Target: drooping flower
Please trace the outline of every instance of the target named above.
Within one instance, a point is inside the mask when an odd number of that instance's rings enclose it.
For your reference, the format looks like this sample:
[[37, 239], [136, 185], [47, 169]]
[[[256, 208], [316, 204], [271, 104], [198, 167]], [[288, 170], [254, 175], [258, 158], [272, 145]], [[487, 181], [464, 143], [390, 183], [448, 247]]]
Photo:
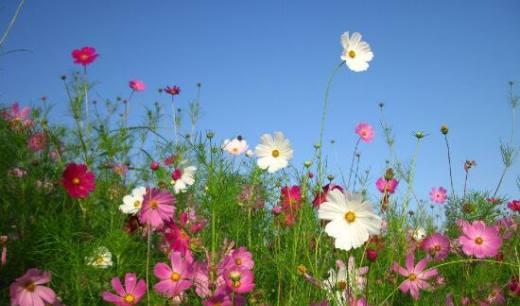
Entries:
[[193, 185], [195, 181], [194, 176], [197, 169], [195, 166], [184, 166], [187, 162], [181, 162], [178, 167], [174, 169], [171, 175], [172, 180], [171, 181], [172, 186], [173, 184], [175, 194], [186, 191], [189, 186]]
[[238, 136], [238, 137], [231, 140], [227, 139], [224, 142], [222, 146], [223, 150], [227, 151], [229, 154], [234, 155], [239, 155], [247, 151], [248, 149], [248, 145], [246, 141], [240, 136]]
[[72, 198], [85, 198], [96, 188], [95, 181], [95, 173], [88, 171], [87, 165], [84, 164], [68, 163], [63, 173], [62, 178], [62, 184], [68, 193]]
[[170, 257], [170, 265], [161, 262], [156, 264], [154, 268], [154, 275], [161, 280], [154, 286], [154, 290], [161, 294], [171, 298], [177, 296], [192, 286], [192, 276], [193, 272], [191, 262], [190, 262], [178, 252], [173, 252]]
[[343, 188], [341, 186], [331, 183], [322, 187], [322, 191], [320, 192], [316, 192], [315, 197], [312, 202], [314, 207], [317, 207], [323, 203], [326, 202], [326, 198], [328, 193], [330, 190], [334, 190], [336, 189], [342, 192], [343, 192]]
[[364, 123], [363, 122], [358, 124], [355, 128], [355, 133], [359, 135], [360, 139], [367, 143], [371, 143], [374, 138], [375, 133], [373, 128], [370, 124]]
[[16, 102], [11, 106], [11, 110], [9, 111], [6, 109], [2, 111], [2, 116], [5, 121], [9, 122], [11, 126], [16, 127], [28, 127], [32, 126], [33, 122], [30, 118], [30, 108], [26, 106], [20, 109], [19, 103]]
[[94, 251], [94, 255], [86, 258], [87, 264], [94, 267], [104, 269], [112, 266], [113, 265], [112, 256], [111, 252], [106, 247], [102, 246], [100, 246]]
[[403, 293], [410, 292], [411, 296], [416, 300], [420, 299], [419, 298], [419, 291], [422, 289], [428, 289], [432, 287], [428, 282], [428, 280], [437, 275], [438, 271], [435, 269], [431, 269], [425, 270], [426, 267], [429, 261], [428, 258], [424, 258], [417, 263], [417, 265], [414, 264], [415, 260], [415, 255], [412, 253], [406, 256], [406, 266], [404, 267], [397, 265], [398, 271], [400, 275], [407, 278], [400, 286], [399, 288]]
[[362, 199], [361, 195], [357, 194], [344, 193], [336, 189], [328, 192], [327, 197], [327, 201], [321, 204], [318, 211], [318, 215], [319, 219], [328, 220], [330, 221], [325, 228], [326, 233], [330, 236], [335, 238], [335, 247], [346, 251], [360, 246], [369, 239], [369, 235], [376, 235], [380, 233], [381, 227], [381, 218], [372, 211], [372, 207], [370, 203]]
[[368, 62], [372, 60], [374, 56], [368, 43], [362, 40], [362, 36], [359, 32], [354, 32], [350, 37], [349, 32], [345, 32], [341, 37], [341, 43], [343, 47], [341, 58], [345, 62], [349, 69], [355, 72], [359, 72], [367, 70], [369, 66]]
[[141, 209], [138, 214], [139, 220], [142, 224], [147, 224], [153, 229], [158, 229], [163, 227], [165, 221], [169, 221], [172, 220], [175, 210], [175, 199], [171, 193], [154, 188], [147, 188], [142, 205]]
[[267, 169], [268, 173], [273, 173], [280, 169], [285, 168], [288, 164], [289, 160], [293, 158], [293, 152], [289, 140], [285, 139], [283, 132], [275, 132], [274, 136], [270, 134], [263, 134], [261, 137], [261, 143], [256, 146], [255, 153], [258, 157], [257, 164], [260, 169]]
[[126, 273], [125, 278], [124, 288], [119, 278], [113, 278], [111, 282], [113, 288], [117, 294], [107, 291], [103, 292], [102, 296], [104, 301], [112, 303], [118, 306], [126, 306], [137, 305], [147, 290], [146, 286], [146, 282], [142, 279], [138, 280], [138, 279], [134, 273]]
[[90, 64], [100, 55], [96, 53], [96, 48], [86, 46], [80, 49], [76, 49], [72, 51], [72, 56], [74, 60], [74, 63], [83, 65], [84, 67]]
[[450, 243], [449, 238], [439, 233], [434, 233], [423, 240], [421, 245], [421, 249], [429, 255], [433, 260], [438, 261], [442, 261], [447, 257], [450, 250]]
[[28, 141], [28, 147], [31, 151], [36, 152], [38, 152], [44, 150], [47, 145], [47, 138], [44, 132], [37, 132], [30, 137]]
[[240, 294], [251, 292], [255, 288], [254, 279], [254, 274], [250, 270], [244, 269], [239, 269], [234, 267], [225, 271], [224, 276], [225, 281], [228, 287], [234, 292]]
[[143, 91], [147, 88], [146, 87], [145, 83], [141, 80], [133, 80], [129, 81], [129, 86], [132, 90], [138, 92]]
[[173, 96], [178, 95], [179, 95], [181, 91], [180, 87], [176, 86], [167, 86], [164, 90], [165, 92]]
[[399, 182], [395, 179], [388, 180], [384, 177], [380, 177], [376, 182], [376, 186], [378, 190], [382, 193], [386, 192], [392, 194], [394, 193], [397, 187]]
[[465, 254], [469, 256], [474, 256], [477, 258], [493, 257], [497, 255], [502, 243], [502, 239], [499, 234], [499, 230], [497, 226], [488, 226], [482, 221], [478, 220], [471, 223], [463, 221], [462, 224], [462, 235], [457, 239], [462, 246], [462, 249]]
[[446, 202], [447, 196], [447, 191], [446, 189], [442, 187], [438, 187], [438, 188], [433, 187], [430, 193], [429, 193], [431, 201], [438, 204], [443, 204]]
[[46, 286], [51, 280], [51, 273], [49, 272], [33, 268], [28, 270], [25, 274], [15, 280], [10, 286], [10, 297], [12, 306], [42, 306], [48, 304], [54, 304], [57, 300], [55, 292], [50, 288]]
[[132, 190], [131, 194], [125, 195], [123, 198], [123, 204], [119, 206], [119, 208], [123, 213], [128, 214], [135, 215], [141, 209], [144, 198], [144, 196], [146, 193], [146, 188], [144, 187], [137, 187]]
[[512, 201], [508, 202], [508, 208], [513, 211], [516, 212], [520, 212], [520, 200], [510, 200]]

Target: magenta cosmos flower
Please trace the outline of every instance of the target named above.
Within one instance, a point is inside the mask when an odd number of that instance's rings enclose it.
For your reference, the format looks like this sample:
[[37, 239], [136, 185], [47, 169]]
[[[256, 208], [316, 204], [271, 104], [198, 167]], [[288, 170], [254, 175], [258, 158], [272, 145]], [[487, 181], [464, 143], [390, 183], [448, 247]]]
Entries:
[[179, 95], [181, 91], [180, 87], [176, 86], [167, 86], [164, 90], [165, 92], [173, 96], [175, 95]]
[[6, 109], [2, 111], [2, 116], [4, 120], [8, 122], [12, 125], [17, 126], [21, 125], [23, 127], [27, 127], [32, 126], [33, 122], [30, 118], [30, 108], [26, 106], [20, 109], [19, 103], [15, 102], [11, 107], [11, 110], [9, 111]]
[[165, 221], [172, 220], [175, 210], [175, 199], [171, 193], [155, 188], [147, 188], [146, 194], [145, 194], [141, 209], [138, 216], [141, 223], [149, 225], [153, 229], [159, 229], [163, 227]]
[[41, 132], [37, 132], [30, 137], [28, 141], [28, 147], [31, 151], [36, 152], [44, 150], [47, 145], [47, 138], [45, 133]]
[[376, 186], [378, 190], [382, 193], [386, 193], [385, 192], [392, 194], [394, 193], [398, 185], [398, 181], [396, 179], [386, 180], [386, 178], [384, 177], [380, 177], [376, 182]]
[[104, 301], [110, 302], [118, 306], [129, 306], [138, 304], [141, 299], [147, 290], [146, 286], [146, 282], [142, 279], [139, 281], [134, 273], [126, 273], [125, 278], [125, 283], [124, 288], [119, 278], [113, 278], [111, 282], [114, 290], [116, 291], [117, 295], [112, 293], [108, 291], [103, 292], [102, 296]]
[[502, 244], [502, 240], [499, 234], [499, 228], [496, 226], [488, 226], [482, 221], [475, 221], [471, 224], [468, 222], [462, 221], [462, 227], [463, 234], [457, 239], [462, 246], [462, 249], [465, 254], [469, 256], [474, 256], [477, 258], [494, 257], [498, 252]]
[[513, 211], [516, 212], [520, 212], [520, 200], [513, 200], [508, 203], [508, 208]]
[[433, 187], [430, 193], [429, 192], [430, 198], [430, 200], [435, 203], [442, 204], [443, 204], [446, 202], [447, 196], [447, 191], [446, 189], [442, 187], [438, 187], [438, 188]]
[[173, 297], [177, 296], [192, 286], [192, 277], [193, 273], [192, 268], [192, 264], [178, 252], [173, 252], [170, 257], [171, 266], [161, 262], [156, 264], [154, 268], [154, 275], [161, 280], [154, 287], [155, 291], [169, 297]]
[[450, 243], [449, 238], [443, 235], [438, 233], [434, 233], [423, 240], [421, 244], [421, 249], [427, 253], [436, 261], [440, 261], [445, 259], [447, 257], [450, 250]]
[[134, 91], [143, 91], [147, 88], [146, 87], [145, 83], [141, 80], [132, 80], [130, 81], [129, 82], [129, 87]]
[[95, 181], [95, 174], [89, 171], [88, 170], [87, 165], [84, 164], [68, 163], [63, 173], [62, 178], [62, 184], [72, 198], [85, 198], [96, 188]]
[[51, 281], [51, 276], [50, 272], [44, 271], [37, 269], [29, 269], [24, 275], [16, 279], [15, 282], [10, 285], [11, 306], [41, 306], [49, 304], [54, 304], [57, 300], [55, 292], [51, 289], [44, 285]]
[[72, 56], [74, 60], [74, 63], [83, 65], [84, 67], [92, 63], [92, 62], [100, 55], [96, 53], [96, 49], [92, 47], [86, 46], [80, 49], [76, 49], [72, 51]]
[[355, 133], [359, 135], [360, 139], [367, 143], [371, 143], [373, 139], [375, 134], [373, 127], [369, 124], [365, 123], [360, 123], [356, 126], [355, 131]]
[[438, 272], [436, 269], [425, 270], [426, 266], [428, 263], [428, 258], [424, 258], [417, 263], [418, 264], [414, 266], [415, 256], [413, 253], [406, 256], [406, 267], [402, 267], [394, 263], [400, 275], [407, 278], [400, 286], [399, 288], [403, 293], [410, 292], [411, 296], [416, 300], [420, 299], [419, 298], [419, 291], [422, 289], [428, 289], [431, 287], [428, 281], [431, 278], [436, 276]]
[[223, 263], [223, 270], [227, 270], [235, 268], [238, 269], [243, 269], [252, 270], [254, 266], [254, 262], [251, 254], [245, 247], [241, 247], [234, 250], [228, 255], [224, 258]]
[[228, 287], [234, 292], [240, 294], [249, 292], [253, 290], [255, 286], [254, 281], [254, 273], [246, 269], [242, 269], [232, 268], [233, 269], [226, 270], [224, 274], [224, 279]]
[[331, 183], [322, 187], [322, 191], [320, 191], [316, 192], [315, 197], [312, 202], [314, 207], [319, 207], [322, 203], [326, 202], [327, 195], [329, 191], [337, 189], [338, 190], [342, 192], [343, 192], [343, 188], [341, 186]]

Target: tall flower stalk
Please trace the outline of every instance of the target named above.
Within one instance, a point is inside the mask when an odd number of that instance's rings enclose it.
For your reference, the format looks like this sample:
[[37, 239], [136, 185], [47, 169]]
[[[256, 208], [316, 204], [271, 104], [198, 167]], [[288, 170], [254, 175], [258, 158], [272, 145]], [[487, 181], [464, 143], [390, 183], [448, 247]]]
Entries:
[[452, 196], [455, 194], [453, 180], [452, 172], [452, 168], [451, 157], [450, 148], [447, 135], [449, 131], [449, 129], [447, 125], [442, 125], [440, 131], [441, 129], [441, 132], [444, 136], [444, 138], [447, 150], [448, 162], [449, 168], [449, 172], [451, 188], [451, 192]]

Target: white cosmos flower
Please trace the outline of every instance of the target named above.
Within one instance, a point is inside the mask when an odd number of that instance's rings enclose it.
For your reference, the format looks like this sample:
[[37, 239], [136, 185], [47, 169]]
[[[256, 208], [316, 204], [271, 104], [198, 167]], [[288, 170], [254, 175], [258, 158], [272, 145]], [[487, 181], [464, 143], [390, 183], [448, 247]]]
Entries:
[[254, 156], [254, 152], [251, 150], [247, 150], [245, 154], [246, 156], [250, 158]]
[[338, 301], [345, 302], [347, 285], [356, 294], [363, 292], [366, 283], [366, 279], [364, 275], [368, 272], [368, 267], [356, 268], [354, 257], [350, 256], [348, 264], [348, 274], [347, 269], [343, 261], [337, 259], [336, 264], [339, 270], [329, 269], [329, 276], [327, 280], [323, 281], [324, 288], [331, 294], [333, 294]]
[[101, 246], [102, 247], [98, 247], [94, 254], [94, 256], [86, 258], [87, 264], [93, 266], [97, 268], [103, 268], [101, 269], [107, 268], [113, 265], [111, 252], [105, 247]]
[[195, 182], [194, 177], [195, 173], [197, 169], [195, 166], [190, 166], [184, 167], [187, 161], [180, 162], [178, 167], [173, 170], [171, 177], [172, 177], [171, 184], [173, 185], [175, 194], [186, 191], [187, 188]]
[[380, 233], [381, 227], [381, 218], [373, 212], [371, 204], [367, 201], [363, 200], [360, 194], [353, 194], [345, 193], [335, 188], [327, 193], [326, 201], [320, 205], [318, 212], [318, 218], [331, 221], [325, 226], [325, 232], [330, 236], [335, 238], [335, 247], [341, 249], [348, 251], [353, 248], [361, 247], [369, 238], [369, 235], [376, 235]]
[[131, 194], [123, 196], [123, 204], [119, 206], [119, 208], [123, 213], [128, 214], [135, 215], [140, 209], [142, 205], [146, 191], [146, 187], [137, 187], [132, 190]]
[[269, 134], [263, 134], [261, 137], [261, 143], [256, 146], [255, 153], [258, 157], [257, 164], [260, 169], [267, 169], [269, 173], [273, 173], [287, 166], [290, 159], [292, 159], [293, 153], [290, 142], [285, 138], [282, 132], [275, 132], [274, 136]]
[[412, 236], [415, 241], [420, 242], [426, 237], [426, 230], [422, 227], [418, 227], [414, 230], [413, 231]]
[[245, 152], [248, 148], [247, 142], [240, 136], [238, 136], [238, 137], [231, 140], [227, 139], [224, 142], [222, 148], [230, 154], [235, 155], [239, 155]]
[[344, 49], [342, 53], [341, 58], [345, 62], [349, 69], [355, 72], [359, 72], [367, 70], [369, 66], [368, 62], [372, 60], [374, 56], [368, 43], [361, 41], [362, 37], [360, 33], [356, 32], [349, 36], [349, 32], [345, 32], [341, 37], [341, 42]]

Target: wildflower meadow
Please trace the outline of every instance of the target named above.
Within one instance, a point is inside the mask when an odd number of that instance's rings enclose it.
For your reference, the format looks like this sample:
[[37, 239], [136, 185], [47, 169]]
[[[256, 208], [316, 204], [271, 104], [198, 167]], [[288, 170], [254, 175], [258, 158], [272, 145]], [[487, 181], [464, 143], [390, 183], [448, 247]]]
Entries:
[[[472, 187], [473, 172], [480, 162], [468, 158], [463, 164], [455, 163], [451, 126], [439, 121], [435, 131], [416, 131], [398, 136], [393, 127], [408, 119], [385, 116], [392, 104], [374, 100], [372, 108], [379, 121], [350, 118], [340, 123], [330, 121], [336, 102], [329, 93], [348, 87], [337, 79], [340, 74], [352, 78], [370, 75], [379, 54], [368, 35], [358, 28], [339, 31], [331, 47], [337, 49], [337, 55], [328, 59], [331, 69], [328, 82], [324, 74], [322, 101], [311, 101], [319, 113], [307, 119], [316, 129], [317, 138], [309, 141], [305, 153], [298, 152], [283, 122], [277, 122], [277, 130], [262, 130], [259, 138], [242, 135], [221, 135], [213, 130], [199, 127], [205, 107], [204, 83], [169, 83], [152, 84], [145, 79], [129, 77], [120, 87], [125, 96], [100, 98], [96, 88], [102, 80], [92, 73], [109, 64], [112, 50], [86, 43], [65, 51], [61, 60], [71, 69], [52, 81], [62, 88], [63, 100], [49, 101], [43, 96], [35, 103], [0, 100], [0, 249], [0, 305], [25, 306], [66, 305], [321, 305], [520, 305], [520, 177], [515, 168], [520, 150], [516, 114], [520, 100], [516, 82], [503, 82], [503, 95], [496, 98], [511, 114], [501, 119], [504, 126], [493, 162], [500, 175], [492, 178], [493, 184], [481, 190]], [[432, 138], [441, 141], [434, 154], [442, 157], [442, 167], [446, 180], [427, 182], [430, 191], [422, 194], [415, 188], [419, 148]], [[339, 123], [343, 133], [354, 137], [348, 156], [342, 156], [343, 172], [333, 172], [327, 129]], [[373, 167], [370, 174], [360, 167], [360, 148], [368, 152], [375, 141], [385, 142], [386, 152], [380, 152], [382, 168]], [[398, 138], [413, 138], [416, 150], [408, 156], [398, 149]], [[137, 103], [141, 95], [148, 92], [163, 103]], [[57, 103], [67, 110], [67, 122], [52, 114]], [[504, 189], [505, 182], [514, 188]]]

